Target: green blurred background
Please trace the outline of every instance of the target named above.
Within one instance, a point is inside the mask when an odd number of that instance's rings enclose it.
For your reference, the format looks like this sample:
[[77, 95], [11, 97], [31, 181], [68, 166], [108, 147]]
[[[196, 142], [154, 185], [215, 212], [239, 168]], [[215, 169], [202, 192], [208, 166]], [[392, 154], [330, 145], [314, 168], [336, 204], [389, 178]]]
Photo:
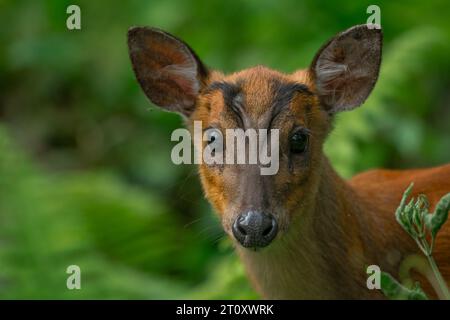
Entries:
[[[337, 32], [367, 21], [366, 9], [371, 3], [380, 5], [385, 44], [381, 75], [372, 95], [362, 108], [338, 116], [335, 129], [326, 146], [326, 151], [339, 173], [346, 177], [363, 170], [376, 167], [400, 168], [430, 166], [450, 162], [450, 25], [448, 1], [312, 1], [251, 0], [247, 1], [180, 0], [112, 1], [46, 1], [0, 0], [0, 298], [101, 298], [163, 299], [168, 298], [258, 298], [248, 284], [243, 270], [211, 209], [202, 194], [194, 166], [176, 166], [170, 161], [171, 131], [183, 125], [179, 116], [159, 111], [149, 104], [134, 78], [126, 48], [126, 31], [132, 25], [157, 26], [179, 36], [191, 45], [207, 65], [229, 72], [260, 64], [287, 72], [307, 66], [322, 43]], [[77, 3], [81, 8], [82, 31], [66, 30], [66, 7]], [[82, 290], [66, 289], [66, 267], [73, 264], [80, 265], [82, 273]]]

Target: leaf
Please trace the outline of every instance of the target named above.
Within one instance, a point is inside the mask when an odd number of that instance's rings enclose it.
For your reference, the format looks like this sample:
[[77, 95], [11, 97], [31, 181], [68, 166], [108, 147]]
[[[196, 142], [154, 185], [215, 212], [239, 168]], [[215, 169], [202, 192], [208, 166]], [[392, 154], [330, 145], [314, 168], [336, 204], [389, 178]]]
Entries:
[[411, 183], [407, 189], [405, 191], [402, 197], [399, 207], [398, 206], [397, 212], [402, 211], [405, 207], [407, 198], [408, 198], [411, 192], [414, 185], [414, 183]]
[[413, 223], [418, 226], [420, 226], [421, 222], [421, 211], [416, 207], [415, 209], [414, 207], [413, 214]]
[[408, 300], [428, 300], [428, 298], [426, 294], [422, 289], [418, 281], [414, 285], [413, 289], [411, 289], [408, 298]]
[[411, 229], [409, 224], [409, 220], [406, 214], [410, 209], [412, 205], [412, 199], [408, 205], [406, 205], [406, 201], [410, 194], [415, 183], [411, 183], [404, 193], [399, 206], [396, 211], [395, 215], [398, 222], [409, 234], [411, 233]]
[[442, 225], [447, 221], [448, 217], [448, 213], [450, 209], [450, 193], [440, 199], [440, 200], [436, 206], [435, 212], [433, 214], [429, 214], [426, 218], [426, 224], [430, 231], [433, 238], [435, 238]]
[[388, 273], [382, 271], [381, 276], [381, 289], [383, 293], [386, 297], [390, 299], [401, 300], [428, 300], [428, 298], [421, 288], [417, 282], [412, 290], [404, 286], [400, 283]]

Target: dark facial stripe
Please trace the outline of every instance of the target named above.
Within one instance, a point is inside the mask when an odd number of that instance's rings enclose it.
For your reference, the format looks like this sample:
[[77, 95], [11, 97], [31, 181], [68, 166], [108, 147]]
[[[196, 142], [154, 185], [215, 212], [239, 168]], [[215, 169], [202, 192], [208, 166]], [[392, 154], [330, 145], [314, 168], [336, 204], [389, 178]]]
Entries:
[[244, 116], [243, 111], [242, 101], [243, 97], [241, 95], [241, 88], [238, 84], [234, 84], [226, 82], [213, 82], [206, 90], [206, 92], [211, 92], [217, 90], [222, 91], [223, 98], [226, 106], [230, 108], [233, 113], [237, 116], [241, 126], [244, 124], [243, 117]]
[[313, 95], [306, 85], [294, 82], [282, 82], [275, 79], [272, 83], [272, 90], [274, 96], [273, 103], [273, 108], [274, 112], [280, 112], [276, 109], [281, 109], [288, 106], [293, 97], [295, 93], [301, 93], [307, 95]]
[[272, 105], [272, 113], [270, 122], [269, 127], [270, 128], [273, 120], [283, 109], [287, 108], [295, 93], [299, 93], [304, 94], [309, 96], [313, 94], [306, 85], [294, 82], [282, 82], [277, 80], [273, 80], [272, 85], [273, 98]]
[[225, 103], [229, 106], [233, 105], [234, 100], [237, 95], [241, 90], [240, 87], [235, 84], [230, 83], [226, 82], [214, 82], [206, 88], [206, 92], [211, 92], [217, 90], [223, 91], [222, 92]]

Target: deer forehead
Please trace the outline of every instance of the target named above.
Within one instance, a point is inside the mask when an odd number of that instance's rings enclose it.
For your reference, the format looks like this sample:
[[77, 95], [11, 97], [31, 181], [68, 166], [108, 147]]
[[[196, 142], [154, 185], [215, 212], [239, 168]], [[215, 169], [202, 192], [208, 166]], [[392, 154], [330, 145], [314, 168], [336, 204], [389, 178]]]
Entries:
[[309, 110], [315, 102], [312, 86], [309, 82], [306, 71], [297, 72], [291, 75], [287, 75], [263, 66], [258, 66], [225, 76], [221, 75], [213, 77], [204, 91], [199, 110], [194, 118], [211, 122], [237, 122], [242, 121], [246, 123], [237, 123], [245, 127], [267, 127], [273, 118], [278, 116], [284, 111], [289, 111], [295, 116], [301, 117], [305, 112]]

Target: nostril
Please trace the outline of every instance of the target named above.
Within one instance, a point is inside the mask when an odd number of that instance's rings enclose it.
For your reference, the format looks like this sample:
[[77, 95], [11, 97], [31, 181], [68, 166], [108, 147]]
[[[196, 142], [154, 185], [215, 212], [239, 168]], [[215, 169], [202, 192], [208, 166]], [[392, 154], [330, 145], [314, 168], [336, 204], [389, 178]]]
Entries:
[[277, 224], [276, 219], [271, 215], [269, 215], [265, 217], [266, 219], [264, 225], [264, 227], [261, 234], [264, 239], [270, 242], [276, 236], [277, 232]]
[[262, 234], [264, 237], [270, 234], [270, 233], [273, 229], [273, 225], [269, 225], [271, 226], [268, 226], [264, 229]]
[[247, 234], [246, 230], [245, 229], [242, 225], [238, 224], [237, 227], [238, 231], [243, 235], [246, 236]]

